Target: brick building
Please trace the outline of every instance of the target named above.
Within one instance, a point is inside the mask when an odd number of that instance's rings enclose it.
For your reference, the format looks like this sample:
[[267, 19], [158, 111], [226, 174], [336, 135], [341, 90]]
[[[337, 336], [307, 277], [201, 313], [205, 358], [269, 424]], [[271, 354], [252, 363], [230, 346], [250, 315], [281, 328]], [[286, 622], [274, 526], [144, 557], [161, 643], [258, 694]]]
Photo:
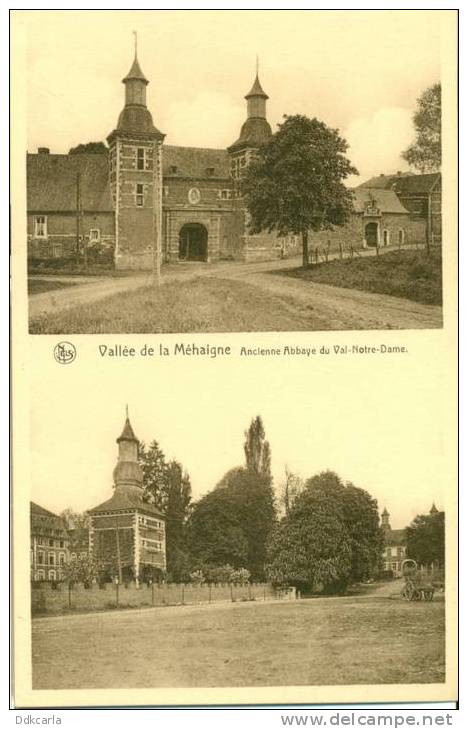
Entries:
[[392, 529], [389, 519], [389, 512], [385, 507], [381, 516], [381, 525], [384, 532], [384, 536], [385, 544], [383, 554], [383, 566], [385, 570], [391, 570], [396, 578], [402, 575], [402, 564], [406, 556], [405, 529]]
[[377, 194], [379, 190], [392, 190], [398, 197], [403, 206], [409, 211], [411, 223], [415, 225], [419, 223], [425, 240], [432, 244], [441, 244], [442, 238], [442, 182], [440, 173], [422, 174], [399, 173], [395, 175], [386, 175], [382, 174], [367, 181], [360, 186]]
[[[247, 96], [247, 116], [237, 140], [225, 150], [164, 145], [165, 135], [155, 126], [146, 102], [147, 80], [135, 55], [131, 69], [123, 81], [125, 88], [125, 104], [115, 127], [107, 137], [108, 151], [100, 154], [51, 155], [48, 148], [39, 148], [38, 154], [27, 154], [27, 212], [28, 254], [31, 259], [69, 256], [88, 246], [108, 246], [118, 269], [150, 269], [160, 248], [162, 261], [266, 260], [300, 253], [301, 245], [298, 236], [279, 237], [273, 234], [250, 235], [247, 226], [248, 217], [239, 192], [239, 179], [251, 159], [271, 135], [266, 108], [267, 97], [257, 76]], [[408, 210], [398, 191], [369, 185], [371, 192], [357, 189], [355, 195], [355, 212], [345, 228], [317, 234], [317, 245], [330, 241], [335, 249], [339, 241], [360, 247], [393, 244], [399, 239], [416, 242], [426, 234], [424, 218]], [[431, 208], [435, 214], [435, 193], [431, 193]]]
[[58, 581], [62, 579], [62, 568], [68, 561], [68, 548], [69, 538], [65, 523], [61, 517], [49, 511], [35, 503], [31, 501], [30, 506], [30, 568], [32, 581]]
[[149, 578], [155, 579], [164, 576], [166, 565], [165, 517], [151, 504], [143, 501], [143, 474], [138, 462], [138, 442], [127, 415], [122, 433], [117, 440], [118, 446], [118, 460], [113, 473], [114, 491], [111, 498], [88, 511], [91, 521], [89, 536], [90, 551], [102, 569], [101, 579], [116, 578], [123, 582], [136, 581]]

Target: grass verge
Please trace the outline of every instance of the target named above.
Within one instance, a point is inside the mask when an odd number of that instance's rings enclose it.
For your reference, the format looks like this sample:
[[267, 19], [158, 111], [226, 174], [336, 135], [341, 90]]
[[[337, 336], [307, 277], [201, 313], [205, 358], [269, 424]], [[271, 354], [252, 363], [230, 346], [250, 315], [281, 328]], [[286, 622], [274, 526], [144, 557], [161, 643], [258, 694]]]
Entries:
[[442, 305], [442, 263], [440, 250], [434, 250], [428, 255], [426, 251], [417, 250], [401, 250], [373, 256], [343, 260], [332, 260], [327, 263], [320, 263], [305, 269], [300, 268], [281, 271], [281, 275], [287, 275], [309, 281], [382, 294], [386, 294], [426, 304]]
[[147, 287], [111, 296], [99, 301], [99, 306], [94, 303], [77, 306], [59, 313], [55, 312], [40, 316], [30, 323], [30, 332], [36, 334], [120, 333], [199, 332], [229, 332], [304, 330], [327, 328], [324, 318], [311, 311], [306, 305], [302, 307], [286, 296], [282, 297], [261, 290], [251, 284], [225, 279], [201, 277], [185, 281], [173, 281], [163, 285], [158, 289]]

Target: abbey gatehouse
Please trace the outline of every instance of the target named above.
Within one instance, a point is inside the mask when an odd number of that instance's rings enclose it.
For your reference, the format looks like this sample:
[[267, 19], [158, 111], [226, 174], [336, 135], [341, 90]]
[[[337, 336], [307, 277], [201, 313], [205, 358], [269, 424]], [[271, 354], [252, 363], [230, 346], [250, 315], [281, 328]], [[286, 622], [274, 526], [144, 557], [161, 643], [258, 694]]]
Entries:
[[[141, 69], [135, 48], [134, 60], [124, 80], [125, 104], [100, 153], [52, 154], [48, 147], [39, 147], [37, 154], [27, 154], [27, 213], [28, 255], [30, 259], [63, 258], [96, 247], [109, 251], [109, 257], [117, 269], [152, 269], [157, 256], [161, 262], [234, 260], [257, 261], [291, 256], [300, 253], [299, 236], [279, 237], [273, 234], [250, 235], [248, 228], [248, 216], [239, 193], [239, 181], [249, 161], [273, 133], [267, 119], [267, 97], [257, 74], [247, 97], [247, 113], [238, 138], [225, 150], [164, 145], [165, 134], [157, 128], [147, 104], [146, 93], [149, 82]], [[354, 190], [354, 212], [345, 228], [316, 234], [314, 244], [336, 249], [344, 244], [358, 248], [421, 243], [429, 236], [440, 235], [440, 175], [407, 175], [390, 177], [382, 175]]]

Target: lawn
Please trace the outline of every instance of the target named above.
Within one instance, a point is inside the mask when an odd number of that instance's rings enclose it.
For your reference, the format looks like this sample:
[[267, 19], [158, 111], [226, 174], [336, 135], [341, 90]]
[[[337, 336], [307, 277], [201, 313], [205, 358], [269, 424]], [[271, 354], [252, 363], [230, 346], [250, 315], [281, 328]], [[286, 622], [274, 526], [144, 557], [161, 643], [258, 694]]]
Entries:
[[301, 305], [286, 296], [271, 294], [247, 283], [220, 278], [199, 277], [188, 281], [172, 281], [162, 285], [159, 289], [144, 287], [137, 290], [113, 295], [101, 300], [98, 306], [94, 303], [86, 304], [63, 311], [41, 316], [30, 323], [30, 332], [34, 334], [122, 333], [197, 332], [229, 332], [304, 330], [327, 328], [325, 319], [311, 311], [307, 305]]
[[355, 598], [305, 600], [289, 603], [253, 603], [159, 608], [136, 611], [33, 620], [32, 641], [33, 689], [192, 687], [439, 683], [444, 681], [444, 601], [413, 603], [376, 597]]
[[304, 280], [394, 296], [426, 304], [442, 305], [442, 263], [440, 250], [433, 250], [429, 256], [425, 250], [400, 250], [373, 256], [341, 260], [337, 259], [311, 266], [305, 270], [301, 268], [286, 270], [279, 273], [300, 278]]
[[28, 294], [37, 294], [61, 289], [76, 285], [80, 281], [73, 282], [65, 281], [36, 278], [28, 278]]

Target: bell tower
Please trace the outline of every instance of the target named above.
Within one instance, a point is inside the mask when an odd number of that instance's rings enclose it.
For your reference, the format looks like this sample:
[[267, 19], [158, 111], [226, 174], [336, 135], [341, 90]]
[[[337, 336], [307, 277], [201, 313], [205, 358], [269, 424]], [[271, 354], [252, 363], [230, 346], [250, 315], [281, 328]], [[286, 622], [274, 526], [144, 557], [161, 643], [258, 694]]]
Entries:
[[125, 86], [125, 105], [119, 116], [116, 128], [108, 135], [111, 194], [115, 213], [115, 266], [119, 269], [150, 269], [160, 263], [162, 236], [162, 145], [165, 135], [154, 126], [151, 113], [146, 105], [146, 92], [149, 82], [141, 70], [137, 54], [137, 37], [135, 32], [134, 58], [130, 70], [122, 81]]

